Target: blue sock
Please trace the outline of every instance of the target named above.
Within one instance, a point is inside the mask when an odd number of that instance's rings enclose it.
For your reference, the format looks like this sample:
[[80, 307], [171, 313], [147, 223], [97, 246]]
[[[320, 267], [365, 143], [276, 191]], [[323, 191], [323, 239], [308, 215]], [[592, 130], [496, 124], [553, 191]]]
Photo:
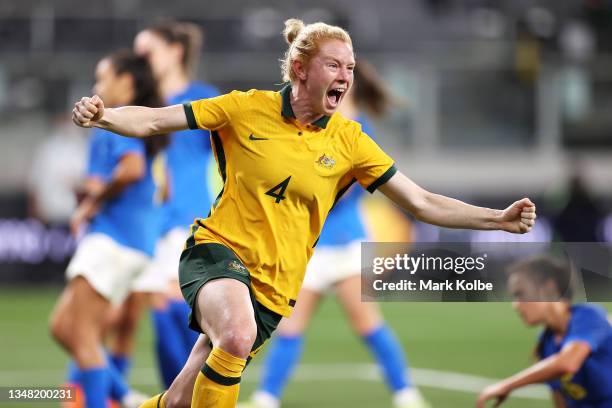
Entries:
[[280, 399], [282, 393], [295, 367], [301, 356], [304, 342], [304, 337], [300, 335], [289, 337], [278, 335], [272, 342], [264, 363], [262, 377], [262, 381], [260, 385], [260, 390], [264, 391]]
[[[108, 380], [107, 391], [109, 397], [116, 401], [121, 401], [130, 390], [129, 386], [122, 375], [110, 363], [108, 366], [103, 368], [108, 371], [106, 376]], [[84, 390], [83, 377], [83, 370], [81, 370], [73, 360], [70, 360], [68, 368], [68, 381], [73, 384], [79, 384]]]
[[122, 376], [126, 378], [131, 365], [131, 358], [126, 355], [109, 355], [109, 361]]
[[185, 363], [199, 335], [200, 334], [188, 327], [188, 317], [191, 309], [184, 300], [170, 300], [169, 306], [175, 326], [180, 334], [185, 352], [185, 360], [183, 364]]
[[97, 367], [95, 368], [84, 369], [80, 370], [80, 381], [85, 396], [85, 400], [87, 408], [106, 408], [107, 404], [107, 398], [109, 397], [110, 379], [107, 367]]
[[115, 366], [112, 363], [108, 365], [108, 369], [110, 382], [110, 386], [109, 395], [112, 399], [116, 401], [120, 401], [129, 393], [130, 389], [124, 376], [117, 370]]
[[166, 389], [168, 389], [182, 368], [187, 358], [181, 337], [178, 333], [169, 308], [165, 309], [154, 309], [152, 312], [152, 317], [156, 340], [156, 354], [161, 376]]
[[407, 387], [412, 387], [411, 380], [408, 373], [408, 364], [403, 349], [391, 329], [384, 324], [363, 337], [370, 351], [374, 356], [379, 366], [382, 368], [387, 385], [395, 392]]
[[67, 369], [67, 381], [72, 384], [79, 384], [80, 382], [80, 369], [74, 360], [71, 359], [68, 364]]

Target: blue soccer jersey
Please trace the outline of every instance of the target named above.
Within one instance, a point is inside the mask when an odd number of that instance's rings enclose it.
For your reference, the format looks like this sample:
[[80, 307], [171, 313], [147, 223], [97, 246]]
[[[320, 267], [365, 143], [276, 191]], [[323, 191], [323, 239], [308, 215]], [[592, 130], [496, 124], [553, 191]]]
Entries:
[[[349, 190], [334, 206], [326, 220], [319, 239], [317, 243], [317, 247], [328, 246], [338, 246], [345, 245], [356, 240], [362, 240], [366, 238], [366, 231], [359, 208], [361, 200], [364, 194], [364, 189], [359, 186], [352, 186]], [[374, 139], [371, 126], [365, 117], [361, 116], [356, 119], [362, 126], [362, 131]]]
[[612, 329], [604, 309], [598, 306], [583, 304], [571, 306], [571, 316], [567, 332], [563, 339], [559, 342], [556, 341], [552, 332], [547, 330], [542, 334], [540, 352], [541, 358], [546, 358], [559, 352], [565, 345], [578, 341], [587, 343], [591, 349], [591, 353], [579, 371], [573, 375], [567, 375], [560, 379], [549, 382], [551, 388], [560, 392], [564, 397], [568, 408], [612, 408]]
[[[188, 228], [195, 218], [207, 216], [211, 206], [211, 194], [207, 181], [207, 167], [211, 153], [210, 132], [202, 130], [184, 130], [172, 133], [170, 144], [166, 150], [167, 163], [169, 170], [170, 199], [163, 207], [162, 235], [176, 227]], [[188, 101], [210, 98], [220, 95], [218, 90], [212, 86], [197, 82], [192, 82], [184, 91], [174, 96], [167, 101], [169, 105], [179, 104]], [[211, 192], [215, 194], [219, 192]]]
[[[105, 234], [121, 245], [144, 252], [148, 255], [153, 255], [155, 242], [159, 236], [159, 206], [155, 204], [154, 199], [156, 188], [151, 169], [153, 160], [147, 160], [147, 167], [144, 178], [128, 186], [118, 195], [103, 203], [101, 209], [91, 222], [87, 232]], [[128, 154], [136, 154], [145, 156], [145, 143], [139, 139], [128, 138], [100, 129], [95, 128], [92, 132], [89, 142], [89, 154], [87, 176], [99, 178], [105, 182], [111, 179], [116, 166], [123, 157]]]

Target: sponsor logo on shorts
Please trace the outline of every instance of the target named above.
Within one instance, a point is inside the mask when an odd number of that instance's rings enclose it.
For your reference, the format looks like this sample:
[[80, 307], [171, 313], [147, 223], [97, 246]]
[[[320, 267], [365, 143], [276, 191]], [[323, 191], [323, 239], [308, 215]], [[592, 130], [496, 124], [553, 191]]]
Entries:
[[226, 267], [230, 270], [236, 272], [240, 274], [247, 275], [249, 274], [247, 269], [241, 264], [235, 260], [231, 260]]

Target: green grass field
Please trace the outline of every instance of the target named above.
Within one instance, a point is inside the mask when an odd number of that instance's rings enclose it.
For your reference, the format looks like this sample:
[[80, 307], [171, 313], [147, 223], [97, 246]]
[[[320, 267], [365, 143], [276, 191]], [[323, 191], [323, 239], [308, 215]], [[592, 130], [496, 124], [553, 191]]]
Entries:
[[[511, 309], [510, 304], [498, 303], [479, 304], [439, 303], [385, 303], [382, 307], [389, 324], [395, 329], [403, 344], [413, 367], [415, 380], [435, 408], [474, 407], [476, 391], [468, 391], [482, 383], [482, 377], [491, 379], [504, 377], [528, 365], [536, 331], [524, 327]], [[289, 408], [316, 407], [391, 407], [391, 399], [361, 341], [353, 336], [337, 305], [330, 298], [322, 307], [313, 322], [307, 336], [306, 352], [295, 379], [288, 387], [284, 406]], [[60, 288], [25, 289], [5, 288], [0, 290], [0, 386], [54, 386], [62, 383], [67, 358], [47, 334], [47, 320]], [[146, 318], [141, 327], [130, 381], [137, 388], [152, 393], [159, 391], [152, 351], [152, 337], [149, 322]], [[509, 408], [537, 408], [550, 406], [540, 390], [534, 390], [535, 397], [513, 397], [503, 406]], [[263, 351], [247, 370], [242, 386], [242, 398], [246, 398], [255, 388]], [[15, 403], [14, 407], [56, 407], [58, 403]], [[0, 403], [0, 407], [10, 407], [10, 403]]]

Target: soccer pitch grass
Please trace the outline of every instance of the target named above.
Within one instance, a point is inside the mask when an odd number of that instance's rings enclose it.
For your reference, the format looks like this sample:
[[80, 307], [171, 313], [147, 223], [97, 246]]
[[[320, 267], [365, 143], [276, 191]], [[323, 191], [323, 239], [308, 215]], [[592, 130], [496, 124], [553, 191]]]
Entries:
[[[389, 324], [395, 329], [409, 357], [417, 383], [434, 408], [473, 407], [477, 389], [488, 379], [501, 378], [531, 364], [530, 356], [537, 330], [525, 328], [507, 303], [468, 304], [452, 303], [384, 303], [382, 308]], [[361, 340], [353, 335], [337, 304], [330, 298], [322, 306], [308, 330], [304, 357], [294, 379], [287, 388], [284, 406], [289, 408], [314, 407], [373, 407], [391, 407], [391, 398]], [[47, 330], [48, 318], [61, 287], [31, 289], [9, 288], [0, 289], [0, 386], [55, 386], [62, 383], [67, 359], [64, 353], [51, 339]], [[156, 393], [159, 388], [152, 351], [151, 327], [147, 317], [140, 328], [130, 380], [133, 386], [145, 392]], [[503, 407], [526, 408], [549, 407], [546, 390], [532, 389], [529, 397], [511, 397]], [[255, 387], [265, 349], [246, 371], [241, 388], [241, 399], [248, 397]], [[58, 407], [58, 403], [36, 402], [0, 403], [0, 407]]]

